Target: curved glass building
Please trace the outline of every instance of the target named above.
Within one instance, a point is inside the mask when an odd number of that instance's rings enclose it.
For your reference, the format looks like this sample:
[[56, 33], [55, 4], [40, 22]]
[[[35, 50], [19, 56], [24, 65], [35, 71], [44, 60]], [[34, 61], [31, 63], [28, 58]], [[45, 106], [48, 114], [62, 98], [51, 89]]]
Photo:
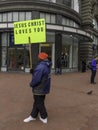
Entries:
[[[97, 11], [98, 4], [96, 0], [62, 0], [7, 0], [0, 0], [0, 60], [0, 70], [5, 72], [10, 71], [20, 71], [29, 72], [30, 66], [30, 57], [29, 48], [30, 50], [31, 49], [32, 62], [32, 66], [35, 66], [37, 62], [37, 54], [42, 51], [44, 51], [48, 53], [50, 58], [51, 58], [52, 64], [52, 70], [55, 70], [57, 58], [61, 55], [65, 56], [64, 57], [63, 71], [66, 72], [79, 71], [81, 68], [81, 62], [84, 58], [88, 62], [92, 56], [93, 55], [98, 53], [97, 47], [98, 45], [98, 15], [96, 9]], [[30, 48], [28, 44], [23, 44], [15, 45], [14, 42], [14, 22], [30, 20], [39, 19], [44, 18], [46, 22], [46, 43], [31, 44], [31, 48]], [[96, 48], [94, 51], [93, 46], [94, 44]]]

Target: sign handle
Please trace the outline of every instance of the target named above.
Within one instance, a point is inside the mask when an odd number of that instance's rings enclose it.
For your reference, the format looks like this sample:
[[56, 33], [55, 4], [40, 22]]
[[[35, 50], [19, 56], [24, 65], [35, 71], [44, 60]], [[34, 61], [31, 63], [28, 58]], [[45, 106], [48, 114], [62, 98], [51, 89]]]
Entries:
[[30, 58], [29, 56], [30, 60], [30, 68], [32, 68], [32, 59], [31, 46], [31, 42], [30, 37], [28, 37], [29, 43], [29, 52]]

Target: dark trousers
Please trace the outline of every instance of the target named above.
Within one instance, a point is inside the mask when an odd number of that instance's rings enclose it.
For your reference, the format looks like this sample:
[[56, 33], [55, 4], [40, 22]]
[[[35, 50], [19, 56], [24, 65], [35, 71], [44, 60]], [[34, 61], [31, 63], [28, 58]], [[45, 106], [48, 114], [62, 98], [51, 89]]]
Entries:
[[60, 67], [58, 68], [56, 68], [55, 73], [56, 74], [62, 74], [62, 68]]
[[40, 113], [41, 118], [45, 119], [46, 117], [47, 119], [47, 113], [44, 102], [45, 98], [45, 95], [34, 95], [34, 101], [33, 108], [31, 114], [32, 117], [35, 118], [39, 115], [37, 114]]
[[96, 70], [92, 70], [91, 73], [91, 83], [94, 83], [94, 81], [96, 74]]

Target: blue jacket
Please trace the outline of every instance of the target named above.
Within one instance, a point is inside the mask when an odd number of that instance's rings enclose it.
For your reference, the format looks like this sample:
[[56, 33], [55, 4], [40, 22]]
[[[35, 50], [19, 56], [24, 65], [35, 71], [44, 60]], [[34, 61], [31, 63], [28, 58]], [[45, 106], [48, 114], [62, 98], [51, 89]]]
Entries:
[[92, 59], [91, 64], [92, 69], [90, 70], [95, 71], [97, 68], [97, 64], [95, 59]]
[[49, 60], [46, 60], [39, 62], [34, 71], [32, 75], [32, 79], [30, 83], [30, 85], [32, 88], [33, 93], [37, 95], [48, 94], [50, 91], [50, 82], [51, 78], [50, 74], [51, 70], [51, 62]]

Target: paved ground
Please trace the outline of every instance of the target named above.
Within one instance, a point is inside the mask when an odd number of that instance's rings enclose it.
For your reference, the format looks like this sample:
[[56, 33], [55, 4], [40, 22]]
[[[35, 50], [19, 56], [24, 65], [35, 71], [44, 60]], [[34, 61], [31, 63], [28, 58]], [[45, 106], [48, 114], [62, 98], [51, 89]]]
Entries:
[[[28, 116], [32, 108], [33, 101], [31, 89], [28, 84], [31, 79], [31, 75], [30, 74], [26, 74], [20, 73], [22, 74], [14, 73], [0, 73], [0, 130], [98, 130], [98, 75], [97, 73], [96, 79], [97, 83], [96, 85], [92, 85], [89, 83], [90, 73], [89, 71], [85, 73], [79, 73], [81, 72], [75, 73], [68, 73], [56, 76], [57, 75], [52, 74], [51, 93], [47, 96], [46, 101], [46, 105], [48, 112], [49, 117], [48, 120], [48, 124], [44, 124], [38, 119], [29, 123], [24, 123], [22, 120]], [[88, 90], [93, 90], [93, 91], [92, 95], [87, 95]]]

